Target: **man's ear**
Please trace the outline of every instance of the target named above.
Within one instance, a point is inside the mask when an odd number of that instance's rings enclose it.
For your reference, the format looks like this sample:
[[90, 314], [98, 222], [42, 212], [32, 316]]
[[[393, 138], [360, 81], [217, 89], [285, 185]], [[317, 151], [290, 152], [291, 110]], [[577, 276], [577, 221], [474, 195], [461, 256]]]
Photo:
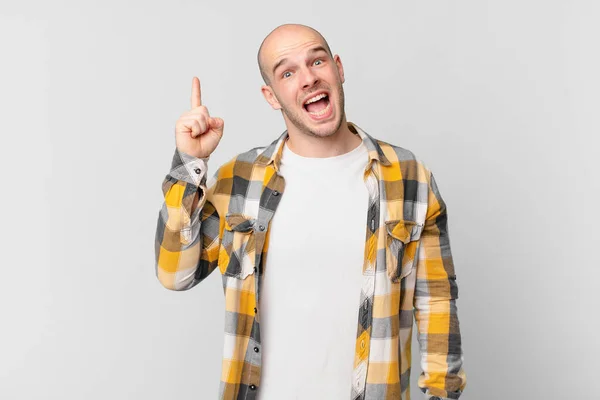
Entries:
[[271, 106], [274, 110], [278, 110], [282, 108], [276, 97], [271, 87], [267, 85], [263, 85], [261, 88], [261, 91], [265, 99]]
[[346, 82], [345, 81], [343, 66], [340, 58], [337, 54], [334, 56], [334, 60], [337, 66], [338, 72], [342, 83]]

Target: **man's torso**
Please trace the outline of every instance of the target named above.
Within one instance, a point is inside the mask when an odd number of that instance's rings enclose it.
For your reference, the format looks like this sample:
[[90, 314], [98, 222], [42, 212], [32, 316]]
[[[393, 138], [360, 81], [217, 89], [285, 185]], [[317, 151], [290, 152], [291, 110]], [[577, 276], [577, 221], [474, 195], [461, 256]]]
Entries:
[[[356, 338], [356, 324], [363, 280], [362, 271], [365, 247], [365, 221], [370, 197], [362, 177], [368, 161], [367, 151], [362, 143], [356, 149], [340, 156], [321, 159], [311, 159], [296, 155], [286, 146], [283, 152], [280, 171], [286, 182], [285, 192], [269, 227], [269, 246], [263, 279], [259, 318], [261, 326], [262, 356], [262, 369], [260, 390], [258, 398], [267, 400], [288, 398], [311, 399], [317, 392], [321, 398], [336, 399], [349, 398]], [[335, 281], [342, 281], [343, 285], [330, 285]]]

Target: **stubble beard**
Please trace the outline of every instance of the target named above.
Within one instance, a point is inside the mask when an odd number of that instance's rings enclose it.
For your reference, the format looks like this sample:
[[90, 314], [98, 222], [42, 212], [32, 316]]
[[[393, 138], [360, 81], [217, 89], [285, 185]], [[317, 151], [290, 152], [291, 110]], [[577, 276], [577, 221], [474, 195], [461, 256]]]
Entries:
[[302, 133], [312, 137], [323, 138], [331, 136], [339, 130], [342, 124], [345, 106], [345, 100], [343, 88], [341, 82], [338, 82], [336, 86], [336, 91], [338, 95], [339, 103], [338, 109], [336, 113], [337, 122], [332, 130], [324, 131], [314, 131], [303, 121], [306, 117], [301, 114], [303, 111], [299, 113], [292, 108], [287, 106], [280, 102], [281, 110], [294, 126]]

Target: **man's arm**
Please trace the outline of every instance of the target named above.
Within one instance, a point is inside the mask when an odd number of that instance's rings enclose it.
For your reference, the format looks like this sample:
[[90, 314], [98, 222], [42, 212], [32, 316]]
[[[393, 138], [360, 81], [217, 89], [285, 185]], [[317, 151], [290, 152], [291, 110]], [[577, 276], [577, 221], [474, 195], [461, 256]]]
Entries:
[[415, 316], [418, 332], [418, 339], [421, 352], [421, 367], [423, 372], [419, 378], [418, 384], [427, 399], [458, 399], [466, 385], [466, 376], [462, 367], [462, 357], [461, 338], [456, 303], [458, 296], [458, 290], [448, 234], [446, 206], [440, 194], [432, 173], [429, 171], [428, 184], [428, 206], [425, 224], [422, 233], [417, 268], [416, 287], [414, 300]]
[[177, 150], [174, 155], [170, 173], [164, 178], [162, 186], [164, 200], [158, 219], [155, 240], [155, 259], [156, 275], [163, 286], [171, 290], [181, 291], [191, 289], [208, 276], [217, 267], [220, 225], [219, 216], [213, 204], [207, 200], [211, 187], [207, 188], [206, 183], [208, 158], [197, 158]]

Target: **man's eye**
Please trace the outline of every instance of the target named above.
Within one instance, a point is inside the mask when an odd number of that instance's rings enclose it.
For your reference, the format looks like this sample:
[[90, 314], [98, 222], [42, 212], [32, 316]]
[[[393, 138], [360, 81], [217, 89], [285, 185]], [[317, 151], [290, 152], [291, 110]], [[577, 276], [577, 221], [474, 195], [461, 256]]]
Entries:
[[282, 77], [285, 78], [289, 76], [290, 75], [292, 74], [288, 71], [287, 71], [283, 73]]
[[318, 59], [317, 60], [316, 59], [314, 63], [316, 64], [317, 62], [322, 63], [322, 60]]

